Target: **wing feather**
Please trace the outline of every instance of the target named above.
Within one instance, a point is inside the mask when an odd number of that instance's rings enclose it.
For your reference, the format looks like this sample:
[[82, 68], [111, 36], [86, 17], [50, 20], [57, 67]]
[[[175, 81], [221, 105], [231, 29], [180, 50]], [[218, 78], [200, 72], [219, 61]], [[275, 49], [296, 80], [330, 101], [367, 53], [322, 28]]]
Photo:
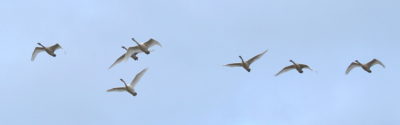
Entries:
[[139, 46], [135, 46], [133, 47], [129, 47], [126, 53], [125, 54], [124, 58], [121, 60], [127, 61], [134, 53], [138, 53], [142, 51], [140, 50]]
[[227, 64], [223, 66], [234, 67], [242, 67], [242, 63], [230, 63], [232, 64]]
[[374, 59], [365, 65], [368, 67], [372, 67], [374, 65], [378, 64], [385, 68], [385, 65], [380, 61], [376, 59]]
[[262, 57], [267, 51], [266, 49], [265, 51], [253, 57], [247, 61], [245, 62], [249, 65], [252, 64], [252, 63]]
[[157, 45], [161, 47], [163, 46], [158, 42], [158, 41], [151, 38], [151, 40], [150, 38], [147, 42], [143, 43], [143, 44], [149, 48], [155, 45]]
[[279, 72], [276, 74], [274, 75], [277, 76], [288, 71], [295, 69], [297, 67], [295, 65], [292, 65], [288, 66], [284, 68]]
[[36, 57], [38, 54], [39, 53], [44, 51], [46, 50], [42, 47], [36, 47], [33, 52], [32, 54], [31, 61], [34, 61]]
[[133, 88], [138, 82], [147, 70], [147, 68], [144, 69], [140, 72], [137, 74], [136, 74], [135, 78], [131, 81], [130, 86]]
[[121, 55], [109, 68], [110, 69], [117, 64], [118, 64], [123, 61], [125, 54]]
[[303, 64], [299, 64], [300, 67], [303, 68], [308, 69], [312, 71], [312, 69], [307, 65]]
[[114, 88], [107, 90], [107, 92], [121, 92], [126, 91], [126, 88], [124, 87], [118, 87]]
[[54, 45], [49, 47], [49, 50], [53, 51], [53, 52], [57, 50], [57, 49], [61, 49], [62, 48], [58, 43]]
[[347, 67], [349, 68], [347, 68], [345, 73], [347, 74], [353, 69], [356, 67], [361, 67], [361, 65], [357, 63], [353, 62]]

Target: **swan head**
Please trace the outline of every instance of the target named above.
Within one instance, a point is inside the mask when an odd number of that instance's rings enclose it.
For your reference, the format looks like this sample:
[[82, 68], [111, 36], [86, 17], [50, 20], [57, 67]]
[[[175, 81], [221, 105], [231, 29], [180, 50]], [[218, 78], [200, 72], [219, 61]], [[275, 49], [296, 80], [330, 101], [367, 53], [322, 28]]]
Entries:
[[250, 69], [245, 69], [249, 72], [252, 70]]
[[131, 38], [131, 40], [136, 41], [134, 38]]
[[136, 56], [132, 56], [132, 57], [134, 60], [138, 60], [138, 57]]
[[299, 73], [303, 73], [303, 70], [299, 70]]
[[355, 60], [356, 63], [361, 63], [357, 60]]
[[129, 50], [124, 46], [120, 47], [126, 50]]
[[148, 55], [149, 53], [150, 55], [150, 51], [145, 51], [144, 53]]
[[139, 42], [138, 42], [133, 38], [131, 38], [131, 40], [138, 44], [139, 45], [140, 45]]
[[290, 60], [288, 61], [294, 63], [294, 61], [292, 60]]
[[139, 60], [139, 57], [138, 57], [134, 55], [132, 55], [133, 60]]
[[137, 92], [135, 92], [131, 95], [136, 96], [137, 96]]
[[44, 46], [42, 44], [38, 42], [37, 44], [41, 46]]
[[242, 60], [243, 60], [242, 56], [237, 56]]
[[56, 54], [49, 54], [53, 57], [56, 57]]
[[121, 83], [122, 81], [124, 85], [127, 86], [128, 86], [126, 82], [122, 79], [120, 79]]

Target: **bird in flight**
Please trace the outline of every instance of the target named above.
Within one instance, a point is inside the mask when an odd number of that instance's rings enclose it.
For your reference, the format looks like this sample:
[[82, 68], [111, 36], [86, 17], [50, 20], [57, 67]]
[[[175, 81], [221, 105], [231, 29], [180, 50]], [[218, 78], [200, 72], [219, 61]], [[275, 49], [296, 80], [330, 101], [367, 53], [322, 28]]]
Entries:
[[[116, 65], [117, 64], [118, 64], [123, 61], [124, 58], [126, 53], [125, 53], [119, 57], [109, 68], [110, 69]], [[140, 52], [135, 52], [137, 53], [133, 53], [131, 56], [131, 58], [135, 59], [133, 60], [138, 60], [137, 54]], [[124, 46], [121, 47], [127, 51], [128, 49]]]
[[285, 72], [295, 69], [300, 73], [303, 73], [303, 68], [310, 69], [308, 70], [312, 70], [308, 65], [302, 64], [298, 64], [293, 61], [294, 60], [288, 60], [294, 64], [292, 65], [290, 65], [284, 68], [274, 76], [277, 76]]
[[54, 57], [56, 57], [56, 54], [54, 52], [59, 49], [63, 49], [62, 48], [58, 43], [52, 46], [46, 47], [41, 44], [42, 43], [36, 43], [40, 46], [42, 47], [36, 47], [34, 50], [32, 54], [31, 61], [34, 61], [36, 57], [38, 54], [39, 53], [44, 51], [48, 53], [50, 55]]
[[380, 61], [376, 59], [374, 59], [369, 62], [365, 64], [360, 63], [358, 60], [355, 60], [355, 62], [352, 62], [348, 67], [346, 71], [346, 75], [347, 74], [353, 69], [356, 67], [360, 67], [367, 72], [370, 73], [372, 72], [370, 68], [375, 65], [378, 64], [382, 66], [384, 69], [385, 67], [385, 65]]
[[265, 51], [257, 55], [246, 61], [243, 61], [245, 60], [241, 57], [243, 56], [239, 56], [239, 57], [241, 60], [241, 62], [239, 63], [235, 63], [227, 64], [224, 66], [233, 67], [243, 67], [246, 71], [250, 72], [251, 71], [250, 66], [251, 64], [263, 56], [267, 51], [266, 49]]
[[125, 92], [125, 91], [129, 93], [133, 96], [137, 96], [137, 93], [134, 88], [137, 84], [138, 82], [147, 70], [147, 68], [144, 69], [137, 74], [136, 75], [133, 80], [132, 80], [130, 84], [128, 84], [122, 79], [119, 80], [126, 86], [122, 87], [118, 87], [107, 90], [107, 92]]

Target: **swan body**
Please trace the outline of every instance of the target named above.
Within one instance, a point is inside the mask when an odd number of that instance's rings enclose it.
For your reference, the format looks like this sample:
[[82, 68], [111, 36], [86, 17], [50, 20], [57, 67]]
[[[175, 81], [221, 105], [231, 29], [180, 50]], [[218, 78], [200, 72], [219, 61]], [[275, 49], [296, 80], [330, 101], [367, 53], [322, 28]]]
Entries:
[[252, 71], [251, 70], [250, 65], [257, 60], [263, 56], [267, 51], [266, 49], [265, 51], [257, 55], [246, 61], [243, 61], [245, 60], [241, 57], [243, 56], [239, 56], [239, 57], [241, 60], [241, 62], [239, 63], [235, 63], [227, 64], [224, 66], [233, 67], [242, 67], [248, 72]]

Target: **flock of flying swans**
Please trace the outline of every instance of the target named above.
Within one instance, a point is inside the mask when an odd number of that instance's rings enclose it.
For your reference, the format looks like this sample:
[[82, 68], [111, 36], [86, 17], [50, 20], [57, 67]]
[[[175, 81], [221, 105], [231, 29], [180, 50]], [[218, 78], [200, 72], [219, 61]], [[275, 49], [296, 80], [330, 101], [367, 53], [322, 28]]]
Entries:
[[[233, 67], [241, 67], [243, 68], [248, 72], [252, 71], [251, 70], [250, 65], [255, 61], [262, 57], [267, 51], [266, 49], [265, 51], [257, 55], [246, 61], [245, 62], [241, 55], [238, 57], [242, 60], [241, 61], [240, 63], [233, 63], [224, 65], [224, 66]], [[356, 60], [350, 64], [346, 71], [346, 74], [348, 74], [352, 69], [356, 67], [360, 67], [369, 73], [373, 72], [369, 69], [376, 64], [378, 64], [385, 68], [385, 65], [380, 61], [376, 59], [373, 59], [373, 60], [367, 63], [368, 64], [363, 64]], [[274, 76], [277, 76], [285, 72], [295, 69], [300, 73], [303, 73], [303, 69], [308, 69], [312, 71], [312, 70], [309, 65], [303, 64], [298, 64], [293, 61], [294, 60], [289, 60], [289, 61], [294, 64], [285, 67]]]
[[[127, 48], [123, 45], [122, 48], [127, 51], [117, 59], [109, 68], [110, 69], [117, 64], [123, 61], [128, 61], [130, 57], [136, 61], [138, 60], [137, 54], [142, 53], [142, 52], [148, 55], [153, 50], [149, 50], [150, 47], [157, 45], [161, 47], [163, 46], [157, 41], [151, 38], [147, 41], [142, 43], [137, 42], [133, 37], [132, 40], [138, 45], [131, 47]], [[146, 68], [136, 74], [136, 75], [129, 85], [122, 79], [119, 80], [126, 86], [122, 87], [118, 87], [107, 90], [107, 92], [125, 92], [125, 91], [129, 93], [133, 96], [137, 96], [137, 93], [134, 88], [137, 83], [147, 70]], [[345, 72], [347, 75], [353, 68], [360, 67], [367, 72], [370, 73], [372, 72], [370, 68], [375, 65], [380, 65], [385, 69], [385, 65], [380, 61], [376, 59], [374, 59], [369, 62], [365, 64], [363, 64], [356, 60], [349, 65]], [[31, 59], [31, 61], [34, 61], [36, 57], [39, 53], [44, 51], [51, 56], [56, 57], [55, 51], [62, 48], [58, 43], [54, 45], [46, 47], [40, 43], [36, 43], [41, 47], [36, 47], [33, 52]], [[237, 63], [233, 63], [224, 65], [230, 67], [240, 67], [244, 68], [247, 72], [251, 71], [250, 65], [263, 56], [268, 50], [266, 50], [261, 53], [253, 57], [246, 61], [239, 55], [241, 62]], [[312, 70], [308, 65], [295, 63], [293, 60], [288, 60], [293, 64], [285, 67], [274, 76], [277, 76], [288, 71], [296, 69], [299, 73], [303, 73], [303, 69], [307, 69]]]

